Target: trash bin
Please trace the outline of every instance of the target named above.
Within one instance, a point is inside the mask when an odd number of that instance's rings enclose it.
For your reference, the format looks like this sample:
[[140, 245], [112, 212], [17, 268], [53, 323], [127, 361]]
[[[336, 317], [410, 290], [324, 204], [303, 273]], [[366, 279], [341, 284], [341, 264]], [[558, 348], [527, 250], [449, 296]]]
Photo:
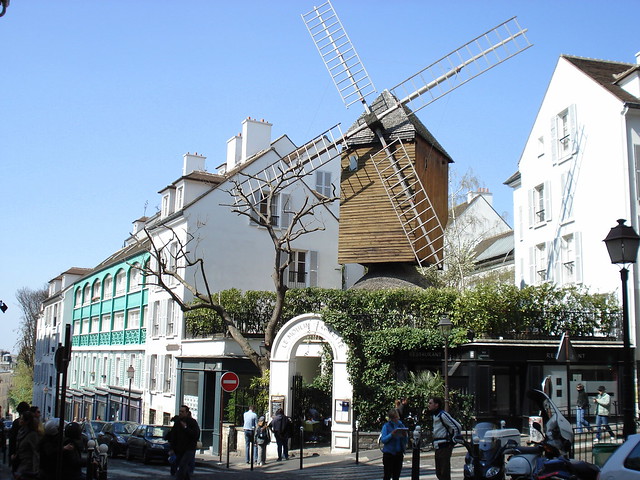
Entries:
[[620, 446], [620, 444], [614, 443], [601, 443], [597, 444], [594, 444], [592, 448], [593, 463], [599, 467], [602, 467], [615, 450]]

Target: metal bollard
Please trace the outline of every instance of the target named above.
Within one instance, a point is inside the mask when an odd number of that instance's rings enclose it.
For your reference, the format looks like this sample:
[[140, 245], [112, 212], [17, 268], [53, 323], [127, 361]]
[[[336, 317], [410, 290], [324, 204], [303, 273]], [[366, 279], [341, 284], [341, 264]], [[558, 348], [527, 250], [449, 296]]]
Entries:
[[357, 464], [359, 464], [359, 420], [355, 420], [355, 455], [356, 453], [355, 462]]
[[300, 425], [300, 465], [299, 469], [303, 469], [303, 458], [304, 438], [304, 427]]
[[95, 460], [94, 454], [95, 452], [96, 442], [93, 440], [89, 440], [87, 443], [87, 457], [86, 480], [94, 480], [96, 475], [94, 462]]
[[413, 444], [412, 459], [411, 480], [419, 480], [420, 472], [420, 454], [421, 432], [421, 428], [419, 425], [415, 427], [413, 434]]
[[236, 426], [233, 425], [229, 426], [229, 429], [227, 441], [226, 463], [226, 468], [229, 468], [230, 464], [230, 449], [231, 445], [232, 435], [235, 435], [235, 427]]

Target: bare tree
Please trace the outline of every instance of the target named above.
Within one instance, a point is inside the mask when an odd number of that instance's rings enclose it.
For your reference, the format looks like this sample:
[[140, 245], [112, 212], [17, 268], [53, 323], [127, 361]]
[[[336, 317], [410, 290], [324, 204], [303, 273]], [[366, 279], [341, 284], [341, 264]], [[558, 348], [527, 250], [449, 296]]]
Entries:
[[34, 290], [24, 287], [17, 291], [16, 298], [22, 311], [21, 318], [22, 322], [18, 330], [19, 335], [18, 344], [18, 361], [22, 362], [33, 372], [36, 341], [36, 337], [37, 321], [41, 311], [43, 301], [48, 297], [48, 291], [46, 287], [38, 290]]
[[[187, 232], [187, 239], [181, 239], [177, 232], [165, 226], [171, 233], [169, 240], [161, 241], [148, 230], [145, 231], [153, 261], [140, 267], [147, 276], [147, 283], [159, 286], [178, 304], [183, 312], [206, 309], [216, 312], [222, 319], [230, 335], [239, 345], [250, 360], [264, 373], [269, 369], [270, 353], [276, 333], [276, 328], [281, 318], [287, 289], [285, 273], [291, 261], [292, 245], [298, 238], [326, 228], [315, 215], [318, 210], [326, 208], [332, 216], [328, 206], [337, 200], [334, 187], [330, 197], [319, 194], [304, 183], [307, 174], [299, 163], [292, 163], [286, 168], [280, 168], [275, 179], [270, 180], [256, 175], [242, 173], [228, 180], [231, 188], [225, 191], [233, 197], [234, 202], [221, 206], [230, 207], [232, 212], [249, 218], [264, 230], [271, 240], [274, 250], [274, 264], [272, 276], [276, 297], [272, 313], [264, 328], [264, 352], [256, 351], [230, 314], [216, 301], [207, 278], [205, 261], [192, 249], [196, 238]], [[288, 202], [281, 211], [288, 217], [288, 225], [282, 229], [276, 220], [278, 199], [283, 200], [288, 187], [295, 183], [308, 192], [301, 204], [295, 207]], [[172, 289], [173, 282], [179, 282], [198, 302], [187, 302]], [[172, 252], [169, 245], [176, 245]], [[184, 278], [189, 271], [189, 279]]]

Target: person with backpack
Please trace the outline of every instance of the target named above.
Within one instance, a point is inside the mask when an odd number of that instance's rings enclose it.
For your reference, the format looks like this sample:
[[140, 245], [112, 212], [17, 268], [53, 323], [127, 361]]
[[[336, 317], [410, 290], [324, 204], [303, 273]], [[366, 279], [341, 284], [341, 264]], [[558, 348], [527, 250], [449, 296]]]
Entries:
[[439, 397], [431, 397], [428, 402], [428, 412], [433, 415], [433, 442], [435, 454], [436, 477], [440, 480], [451, 480], [451, 458], [454, 445], [461, 437], [461, 424], [443, 409], [444, 401]]
[[279, 408], [276, 413], [270, 424], [271, 429], [274, 434], [276, 439], [278, 456], [277, 461], [285, 460], [289, 460], [288, 447], [289, 429], [291, 421], [284, 413], [283, 409]]
[[383, 480], [399, 480], [402, 467], [403, 459], [408, 440], [408, 430], [399, 419], [398, 412], [395, 408], [388, 412], [388, 421], [383, 425], [380, 436], [380, 441], [383, 445], [382, 449], [383, 455]]
[[266, 465], [266, 452], [267, 446], [271, 441], [270, 433], [264, 416], [261, 416], [258, 420], [255, 437], [256, 439], [256, 443], [259, 449], [258, 466]]

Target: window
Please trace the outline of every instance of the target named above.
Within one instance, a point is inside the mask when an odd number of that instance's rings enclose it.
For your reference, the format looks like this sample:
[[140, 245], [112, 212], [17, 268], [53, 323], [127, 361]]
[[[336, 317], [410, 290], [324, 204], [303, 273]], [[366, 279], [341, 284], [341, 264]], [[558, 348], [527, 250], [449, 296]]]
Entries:
[[89, 333], [89, 329], [90, 319], [88, 318], [84, 318], [82, 321], [82, 328], [81, 333], [83, 334], [87, 334]]
[[551, 130], [553, 142], [552, 149], [554, 163], [560, 161], [570, 158], [577, 149], [576, 114], [576, 108], [574, 104], [562, 111], [552, 118], [551, 126]]
[[155, 355], [151, 355], [149, 365], [149, 389], [152, 391], [156, 391], [157, 365], [157, 355], [153, 354]]
[[93, 316], [95, 317], [91, 317], [91, 326], [90, 331], [93, 333], [98, 332], [100, 331], [99, 324], [99, 317], [97, 316]]
[[287, 286], [294, 288], [302, 288], [306, 287], [307, 266], [306, 265], [306, 252], [302, 251], [292, 251], [290, 257], [290, 261], [287, 273]]
[[274, 195], [269, 198], [268, 194], [263, 194], [259, 206], [259, 210], [260, 214], [268, 219], [270, 214], [270, 224], [274, 226], [279, 226], [279, 216], [278, 205], [279, 195]]
[[124, 329], [124, 312], [121, 311], [114, 313], [113, 331], [119, 331]]
[[86, 284], [84, 288], [83, 295], [83, 305], [88, 305], [90, 302], [90, 288], [89, 284]]
[[530, 226], [536, 226], [551, 220], [550, 196], [549, 183], [545, 182], [535, 187], [529, 191], [529, 216]]
[[352, 172], [357, 170], [358, 168], [358, 159], [357, 155], [354, 154], [349, 157], [349, 170], [352, 171]]
[[103, 357], [102, 370], [101, 378], [102, 380], [102, 384], [107, 383], [107, 374], [109, 370], [108, 367], [108, 358], [109, 357], [105, 356]]
[[315, 190], [321, 195], [327, 197], [331, 197], [333, 192], [331, 181], [331, 172], [318, 170], [316, 173], [316, 183]]
[[91, 301], [92, 302], [96, 302], [100, 300], [101, 281], [98, 278], [93, 284], [92, 288]]
[[173, 300], [167, 300], [166, 308], [167, 308], [166, 334], [166, 337], [173, 337], [175, 333], [175, 312], [180, 310], [175, 306]]
[[82, 289], [80, 288], [78, 288], [75, 293], [75, 304], [74, 302], [75, 307], [78, 307], [82, 305]]
[[561, 244], [561, 279], [564, 284], [579, 283], [582, 281], [582, 270], [580, 250], [580, 233], [574, 233], [562, 236], [560, 240]]
[[93, 356], [91, 360], [90, 383], [95, 383], [96, 378], [97, 358], [96, 356]]
[[146, 305], [143, 307], [141, 320], [140, 325], [142, 327], [144, 327], [146, 323], [148, 316], [148, 305]]
[[102, 316], [101, 332], [109, 332], [111, 329], [111, 316], [110, 314], [106, 314]]
[[57, 302], [53, 307], [53, 313], [52, 322], [54, 327], [57, 326], [57, 320], [59, 308], [59, 304]]
[[103, 298], [106, 299], [111, 299], [113, 295], [113, 279], [111, 275], [110, 274], [105, 277], [104, 281], [103, 290]]
[[543, 156], [545, 152], [545, 147], [544, 138], [543, 136], [539, 136], [537, 142], [538, 158], [542, 157]]
[[154, 301], [153, 305], [152, 318], [152, 326], [151, 335], [154, 337], [158, 337], [160, 333], [160, 301]]
[[169, 215], [170, 211], [170, 198], [169, 194], [167, 194], [162, 197], [161, 217], [165, 217]]
[[115, 364], [115, 385], [120, 385], [121, 381], [121, 371], [120, 373], [121, 367], [121, 359], [120, 357], [116, 357]]
[[129, 291], [136, 291], [140, 290], [141, 286], [141, 277], [140, 264], [136, 262], [133, 265], [130, 270], [130, 284]]
[[134, 310], [129, 310], [127, 313], [127, 329], [138, 329], [140, 326], [140, 310], [138, 309], [132, 309]]
[[[270, 225], [281, 228], [286, 228], [289, 226], [291, 215], [290, 196], [287, 194], [277, 194], [270, 197], [267, 191], [256, 192], [255, 196], [259, 198], [256, 207], [261, 216], [270, 221]], [[260, 217], [254, 212], [252, 212], [251, 221], [252, 224], [261, 224]]]
[[156, 424], [156, 410], [154, 409], [150, 409], [149, 412], [149, 424], [153, 425]]
[[172, 385], [173, 373], [172, 369], [173, 365], [173, 359], [171, 355], [164, 355], [164, 381], [163, 392], [170, 393], [172, 389]]
[[116, 292], [116, 296], [124, 294], [126, 291], [126, 276], [125, 271], [122, 269], [117, 272], [115, 279]]
[[177, 188], [176, 192], [175, 209], [176, 211], [181, 209], [183, 205], [183, 196], [184, 188], [185, 187], [181, 186]]

